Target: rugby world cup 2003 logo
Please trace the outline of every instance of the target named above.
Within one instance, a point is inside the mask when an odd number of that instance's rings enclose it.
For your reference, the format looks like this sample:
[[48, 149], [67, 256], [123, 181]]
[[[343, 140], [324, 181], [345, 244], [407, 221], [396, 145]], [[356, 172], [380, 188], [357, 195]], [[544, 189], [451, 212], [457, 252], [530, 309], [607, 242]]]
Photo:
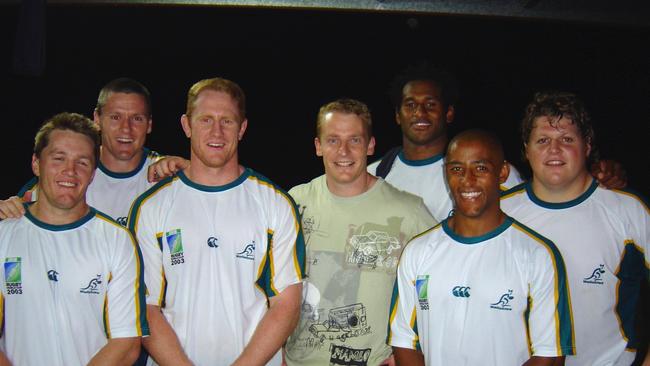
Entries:
[[6, 287], [7, 295], [22, 294], [22, 290], [21, 261], [21, 257], [11, 257], [5, 259], [4, 268], [4, 272]]
[[418, 275], [415, 282], [416, 290], [418, 296], [418, 300], [421, 310], [429, 310], [428, 295], [428, 283], [429, 275]]
[[176, 265], [184, 263], [184, 259], [183, 248], [182, 242], [181, 229], [177, 229], [166, 232], [165, 235], [166, 241], [170, 252], [171, 260], [171, 265]]

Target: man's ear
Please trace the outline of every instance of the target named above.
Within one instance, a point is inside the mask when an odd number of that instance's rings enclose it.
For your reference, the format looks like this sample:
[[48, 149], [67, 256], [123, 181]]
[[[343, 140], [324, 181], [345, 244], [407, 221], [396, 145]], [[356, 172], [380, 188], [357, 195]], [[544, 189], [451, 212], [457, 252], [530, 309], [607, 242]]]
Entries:
[[316, 153], [317, 156], [322, 157], [323, 155], [322, 153], [320, 140], [317, 136], [315, 139], [314, 137], [314, 142]]
[[447, 108], [446, 116], [446, 120], [448, 124], [452, 123], [455, 117], [455, 109], [453, 105], [449, 105]]
[[148, 120], [148, 123], [147, 134], [150, 134], [152, 130], [152, 118], [151, 116]]
[[499, 183], [501, 184], [505, 183], [509, 175], [510, 171], [510, 164], [506, 161], [504, 159], [499, 175]]
[[33, 174], [37, 177], [41, 176], [40, 175], [40, 159], [35, 155], [37, 154], [33, 154], [32, 157], [32, 163], [31, 163]]
[[369, 144], [368, 142], [367, 156], [371, 156], [374, 154], [376, 142], [374, 137], [373, 135], [370, 139]]
[[99, 113], [97, 109], [96, 108], [93, 112], [93, 121], [100, 129], [101, 131], [100, 117]]
[[191, 138], [191, 128], [190, 121], [187, 115], [185, 114], [183, 114], [180, 121], [182, 126], [182, 128], [187, 138]]
[[241, 141], [247, 128], [248, 121], [246, 120], [248, 119], [244, 119], [241, 124], [239, 129], [238, 136], [238, 140]]

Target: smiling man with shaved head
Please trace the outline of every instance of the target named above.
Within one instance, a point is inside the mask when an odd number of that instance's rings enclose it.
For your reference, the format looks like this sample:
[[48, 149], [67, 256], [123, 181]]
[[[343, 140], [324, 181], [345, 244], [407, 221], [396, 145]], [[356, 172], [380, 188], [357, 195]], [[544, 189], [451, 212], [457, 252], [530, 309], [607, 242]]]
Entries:
[[499, 140], [492, 134], [477, 129], [458, 134], [448, 145], [445, 167], [448, 185], [454, 201], [454, 213], [439, 225], [412, 240], [406, 248], [400, 261], [391, 309], [389, 342], [393, 347], [398, 365], [513, 365], [552, 365], [574, 351], [569, 292], [562, 258], [554, 244], [502, 212], [499, 203], [501, 185], [508, 176], [508, 169]]

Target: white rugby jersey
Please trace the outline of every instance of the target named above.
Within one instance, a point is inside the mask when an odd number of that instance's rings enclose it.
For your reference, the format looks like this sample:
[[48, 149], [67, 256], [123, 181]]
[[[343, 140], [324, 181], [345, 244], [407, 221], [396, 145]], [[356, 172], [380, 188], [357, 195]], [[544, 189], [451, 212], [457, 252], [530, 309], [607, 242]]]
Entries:
[[[268, 298], [277, 295], [289, 286], [301, 282], [304, 268], [304, 242], [294, 203], [290, 197], [266, 178], [247, 168], [240, 177], [231, 183], [221, 186], [204, 186], [190, 181], [183, 172], [162, 181], [139, 197], [134, 203], [129, 219], [129, 227], [136, 235], [144, 256], [147, 290], [147, 304], [160, 306], [164, 315], [176, 333], [186, 354], [196, 365], [230, 365], [241, 353], [267, 310]], [[279, 365], [282, 357], [279, 352], [269, 365]]]
[[[148, 166], [160, 159], [160, 155], [158, 153], [145, 148], [143, 158], [138, 166], [133, 171], [125, 173], [116, 173], [109, 170], [99, 161], [93, 181], [90, 184], [86, 193], [86, 200], [88, 204], [113, 218], [122, 225], [126, 226], [127, 219], [130, 207], [132, 203], [137, 197], [148, 189], [154, 184], [147, 181]], [[38, 178], [34, 177], [27, 183], [23, 187], [18, 194], [26, 202], [33, 202], [37, 200], [38, 192]]]
[[[453, 208], [453, 202], [445, 177], [445, 162], [443, 153], [426, 159], [418, 160], [409, 160], [404, 157], [403, 151], [400, 151], [394, 162], [392, 167], [385, 180], [397, 188], [416, 195], [422, 197], [428, 209], [437, 221], [442, 221], [448, 217]], [[503, 190], [513, 187], [522, 182], [520, 175], [514, 166], [510, 165], [510, 173], [506, 182], [501, 185]], [[374, 176], [381, 159], [368, 166], [367, 170]]]
[[558, 247], [566, 263], [573, 304], [576, 339], [576, 356], [567, 358], [566, 365], [629, 365], [633, 362], [638, 341], [634, 334], [634, 322], [640, 282], [648, 279], [648, 254], [650, 239], [650, 218], [648, 208], [637, 196], [626, 191], [600, 189], [595, 179], [588, 190], [576, 199], [563, 203], [547, 203], [535, 196], [529, 184], [522, 185], [504, 193], [501, 204], [503, 210], [525, 224], [535, 228], [543, 235], [551, 239]]
[[398, 276], [391, 303], [389, 344], [396, 347], [423, 350], [426, 365], [480, 365], [519, 366], [532, 356], [560, 356], [574, 353], [570, 300], [564, 265], [557, 249], [552, 243], [508, 216], [504, 223], [488, 234], [477, 237], [460, 237], [449, 228], [447, 220], [412, 240], [405, 249], [398, 268]]
[[112, 338], [135, 337], [149, 334], [146, 318], [142, 262], [136, 242], [128, 231], [106, 216], [92, 209], [88, 214], [76, 222], [65, 225], [50, 225], [38, 220], [27, 210], [23, 218], [0, 221], [0, 259], [3, 263], [3, 274], [0, 278], [1, 298], [4, 311], [0, 313], [3, 331], [1, 340], [2, 348], [13, 365], [59, 365], [64, 366], [85, 365]]

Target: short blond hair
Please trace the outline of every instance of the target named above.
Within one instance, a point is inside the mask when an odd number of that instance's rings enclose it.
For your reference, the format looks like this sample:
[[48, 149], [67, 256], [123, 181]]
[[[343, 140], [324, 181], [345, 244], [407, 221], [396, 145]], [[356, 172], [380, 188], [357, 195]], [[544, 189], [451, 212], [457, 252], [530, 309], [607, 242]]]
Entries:
[[226, 93], [230, 96], [237, 102], [238, 110], [241, 120], [245, 119], [245, 94], [239, 85], [232, 81], [222, 78], [217, 77], [209, 79], [204, 79], [197, 82], [189, 89], [187, 97], [186, 114], [190, 118], [195, 107], [195, 103], [200, 93], [205, 90], [209, 90]]
[[316, 136], [320, 137], [321, 128], [326, 114], [332, 112], [338, 112], [348, 114], [353, 114], [359, 117], [363, 122], [368, 138], [372, 137], [372, 123], [370, 111], [366, 104], [357, 100], [351, 99], [339, 99], [326, 104], [321, 107], [317, 115]]

